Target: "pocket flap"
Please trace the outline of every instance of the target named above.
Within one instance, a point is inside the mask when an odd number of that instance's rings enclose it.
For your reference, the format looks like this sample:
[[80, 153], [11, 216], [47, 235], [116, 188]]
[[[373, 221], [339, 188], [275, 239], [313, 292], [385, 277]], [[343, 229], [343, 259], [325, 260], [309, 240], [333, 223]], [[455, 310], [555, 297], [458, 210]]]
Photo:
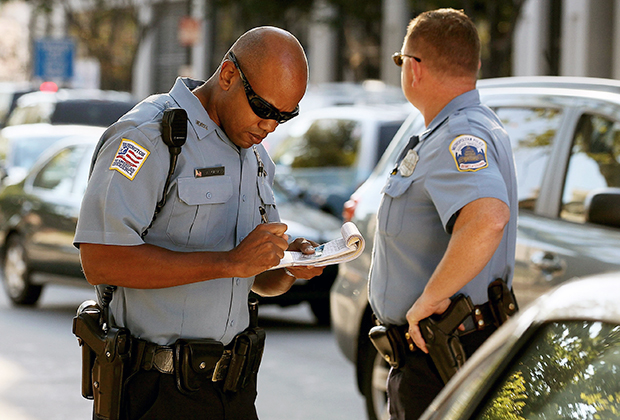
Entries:
[[227, 202], [233, 194], [232, 181], [229, 176], [220, 176], [216, 177], [196, 179], [192, 178], [182, 178], [178, 179], [178, 192], [180, 200], [189, 205], [215, 204], [219, 204]]
[[220, 342], [212, 340], [200, 340], [194, 341], [188, 340], [186, 343], [186, 348], [189, 353], [189, 360], [193, 370], [198, 373], [207, 372], [213, 369], [222, 356], [224, 351], [224, 345]]
[[392, 176], [388, 178], [388, 180], [381, 192], [393, 198], [396, 198], [402, 195], [409, 187], [413, 181], [413, 177]]

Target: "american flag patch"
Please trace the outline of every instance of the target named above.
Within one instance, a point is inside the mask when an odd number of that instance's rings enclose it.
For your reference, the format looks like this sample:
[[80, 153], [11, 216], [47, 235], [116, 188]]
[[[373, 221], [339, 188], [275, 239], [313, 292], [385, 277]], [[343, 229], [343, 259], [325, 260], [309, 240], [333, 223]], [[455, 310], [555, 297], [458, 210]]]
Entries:
[[109, 169], [112, 170], [116, 170], [131, 180], [133, 180], [144, 162], [150, 153], [149, 151], [130, 140], [123, 138], [117, 152]]

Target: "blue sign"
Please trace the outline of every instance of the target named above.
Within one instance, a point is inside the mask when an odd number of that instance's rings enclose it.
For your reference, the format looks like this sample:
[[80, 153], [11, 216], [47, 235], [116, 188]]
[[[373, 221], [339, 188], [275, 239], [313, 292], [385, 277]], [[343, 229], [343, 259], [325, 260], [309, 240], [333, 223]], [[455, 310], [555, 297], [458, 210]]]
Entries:
[[35, 41], [35, 51], [34, 76], [46, 80], [53, 80], [60, 79], [64, 80], [73, 78], [74, 72], [74, 57], [75, 45], [73, 40], [69, 39], [56, 39], [47, 38]]

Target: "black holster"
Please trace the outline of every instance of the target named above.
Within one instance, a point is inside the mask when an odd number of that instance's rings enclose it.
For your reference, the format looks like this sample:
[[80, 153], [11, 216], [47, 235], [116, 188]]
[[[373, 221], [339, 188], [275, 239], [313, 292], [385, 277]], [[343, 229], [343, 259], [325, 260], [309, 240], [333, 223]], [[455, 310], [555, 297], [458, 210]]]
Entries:
[[102, 318], [102, 309], [95, 301], [89, 300], [81, 304], [73, 321], [73, 333], [78, 337], [78, 341], [82, 349], [82, 394], [84, 398], [94, 399], [94, 414], [97, 419], [106, 420], [117, 420], [120, 416], [121, 402], [123, 391], [123, 383], [130, 358], [131, 337], [127, 329], [107, 325]]

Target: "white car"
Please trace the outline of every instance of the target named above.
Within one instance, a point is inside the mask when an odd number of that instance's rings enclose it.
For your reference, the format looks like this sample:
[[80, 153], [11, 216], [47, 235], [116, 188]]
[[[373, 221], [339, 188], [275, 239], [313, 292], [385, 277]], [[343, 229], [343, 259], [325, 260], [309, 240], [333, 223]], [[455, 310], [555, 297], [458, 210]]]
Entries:
[[287, 129], [287, 137], [270, 153], [277, 166], [277, 174], [283, 185], [291, 185], [311, 203], [327, 212], [340, 217], [344, 203], [358, 186], [366, 180], [396, 132], [412, 109], [411, 105], [351, 105], [328, 107], [308, 111], [292, 121]]

